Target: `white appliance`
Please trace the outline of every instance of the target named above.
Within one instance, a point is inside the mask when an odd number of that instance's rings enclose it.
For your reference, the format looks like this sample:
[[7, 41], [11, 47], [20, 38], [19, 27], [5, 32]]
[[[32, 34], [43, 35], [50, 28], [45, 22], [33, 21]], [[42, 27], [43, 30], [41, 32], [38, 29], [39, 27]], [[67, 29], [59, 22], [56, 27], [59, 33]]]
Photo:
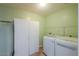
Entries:
[[44, 52], [47, 56], [77, 56], [77, 43], [72, 42], [64, 40], [66, 38], [61, 39], [60, 37], [58, 38], [54, 37], [44, 36], [43, 44]]
[[77, 44], [72, 42], [61, 40], [57, 39], [59, 40], [56, 40], [56, 42], [55, 47], [56, 51], [55, 55], [58, 56], [77, 56]]
[[55, 45], [54, 44], [55, 38], [47, 37], [49, 36], [44, 36], [43, 44], [44, 52], [47, 56], [54, 56], [55, 52], [54, 49]]
[[36, 52], [38, 52], [39, 48], [39, 22], [35, 21], [28, 20], [22, 19], [14, 19], [14, 55], [17, 56], [27, 56], [32, 54]]

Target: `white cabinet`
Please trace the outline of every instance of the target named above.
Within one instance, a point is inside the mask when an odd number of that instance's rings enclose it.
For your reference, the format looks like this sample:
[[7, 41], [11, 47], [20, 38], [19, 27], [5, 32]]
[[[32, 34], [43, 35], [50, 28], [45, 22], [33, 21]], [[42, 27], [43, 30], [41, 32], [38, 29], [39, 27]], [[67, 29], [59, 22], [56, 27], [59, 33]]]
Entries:
[[36, 21], [27, 20], [23, 19], [15, 19], [14, 22], [14, 55], [17, 56], [27, 56], [32, 54], [38, 51], [39, 49], [39, 23]]
[[29, 40], [30, 38], [29, 42], [29, 46], [30, 50], [29, 51], [29, 55], [34, 54], [32, 53], [38, 52], [39, 48], [39, 23], [35, 21], [30, 21], [29, 24]]

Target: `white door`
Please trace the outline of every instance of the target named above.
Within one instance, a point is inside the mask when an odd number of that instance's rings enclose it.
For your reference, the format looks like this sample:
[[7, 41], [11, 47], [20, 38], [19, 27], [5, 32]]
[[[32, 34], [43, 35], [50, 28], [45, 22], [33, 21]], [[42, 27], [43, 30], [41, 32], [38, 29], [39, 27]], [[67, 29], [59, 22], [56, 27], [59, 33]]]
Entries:
[[30, 51], [29, 55], [34, 54], [32, 53], [38, 52], [39, 48], [39, 22], [35, 21], [29, 21], [29, 26], [30, 24], [29, 29], [29, 49], [30, 47], [29, 53]]
[[26, 20], [20, 19], [15, 19], [14, 22], [14, 52], [15, 54], [13, 55], [18, 56], [27, 56], [28, 54], [28, 27], [29, 25]]

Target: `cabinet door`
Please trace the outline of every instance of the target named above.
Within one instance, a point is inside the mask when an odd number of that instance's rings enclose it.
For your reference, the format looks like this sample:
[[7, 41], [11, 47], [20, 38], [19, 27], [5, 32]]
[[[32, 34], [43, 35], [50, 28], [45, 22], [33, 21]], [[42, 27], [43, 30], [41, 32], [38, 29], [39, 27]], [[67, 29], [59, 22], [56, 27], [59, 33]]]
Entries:
[[20, 19], [15, 19], [14, 22], [14, 50], [15, 56], [27, 56], [28, 54], [28, 29], [29, 25], [26, 20]]
[[29, 24], [30, 25], [29, 28], [29, 50], [30, 48], [29, 53], [30, 51], [29, 55], [34, 54], [32, 53], [38, 52], [39, 48], [39, 22], [34, 21], [30, 21]]

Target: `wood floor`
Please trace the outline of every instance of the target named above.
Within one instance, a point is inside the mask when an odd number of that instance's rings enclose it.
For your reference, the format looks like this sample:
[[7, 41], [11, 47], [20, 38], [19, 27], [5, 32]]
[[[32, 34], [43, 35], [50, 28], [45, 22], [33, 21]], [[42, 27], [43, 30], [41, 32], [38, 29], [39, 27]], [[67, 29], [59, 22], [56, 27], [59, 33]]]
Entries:
[[45, 54], [43, 52], [43, 48], [39, 48], [39, 52], [37, 52], [31, 55], [32, 56], [45, 56]]

